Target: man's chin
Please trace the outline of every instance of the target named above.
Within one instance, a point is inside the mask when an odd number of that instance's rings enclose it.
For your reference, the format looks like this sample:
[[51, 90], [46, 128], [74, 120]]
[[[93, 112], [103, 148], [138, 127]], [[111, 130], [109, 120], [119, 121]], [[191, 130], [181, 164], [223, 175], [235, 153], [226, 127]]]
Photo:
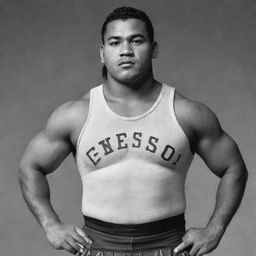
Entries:
[[118, 79], [119, 82], [121, 83], [128, 84], [132, 84], [136, 83], [140, 81], [140, 76], [138, 75], [130, 74], [126, 74], [128, 75], [120, 76]]

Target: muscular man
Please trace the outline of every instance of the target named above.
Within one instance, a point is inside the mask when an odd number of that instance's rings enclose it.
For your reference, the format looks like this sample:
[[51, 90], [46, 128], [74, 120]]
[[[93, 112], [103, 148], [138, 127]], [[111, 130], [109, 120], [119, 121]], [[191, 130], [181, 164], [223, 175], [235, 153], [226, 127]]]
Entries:
[[[20, 183], [25, 200], [40, 224], [51, 244], [57, 249], [64, 249], [74, 254], [85, 255], [143, 254], [154, 255], [184, 255], [201, 256], [214, 250], [219, 243], [242, 198], [247, 178], [247, 170], [238, 148], [233, 139], [223, 131], [215, 114], [206, 105], [186, 99], [172, 87], [153, 79], [152, 59], [157, 57], [158, 48], [150, 20], [144, 12], [128, 7], [123, 7], [114, 10], [107, 18], [102, 28], [102, 44], [100, 50], [104, 79], [103, 84], [95, 87], [79, 100], [63, 104], [51, 115], [46, 126], [29, 144], [20, 162]], [[220, 178], [215, 208], [205, 228], [191, 228], [185, 231], [184, 211], [186, 207], [185, 203], [184, 186], [186, 176], [195, 152], [201, 157], [212, 172]], [[82, 211], [85, 221], [83, 228], [62, 223], [50, 202], [50, 193], [46, 175], [55, 171], [70, 152], [74, 155], [83, 185]]]

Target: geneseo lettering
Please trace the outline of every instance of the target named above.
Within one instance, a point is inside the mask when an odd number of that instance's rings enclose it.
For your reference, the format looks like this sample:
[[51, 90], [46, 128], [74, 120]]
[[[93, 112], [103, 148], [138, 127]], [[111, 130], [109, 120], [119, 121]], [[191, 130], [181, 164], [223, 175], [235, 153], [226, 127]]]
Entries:
[[[115, 145], [116, 150], [120, 150], [125, 149], [129, 147], [136, 148], [141, 148], [142, 133], [140, 132], [134, 132], [132, 136], [133, 142], [129, 146], [126, 140], [128, 134], [124, 133], [120, 133], [116, 134], [114, 138], [107, 137], [102, 140], [98, 142], [98, 145], [102, 147], [104, 153], [104, 157], [114, 152], [113, 145]], [[102, 157], [93, 145], [86, 153], [86, 154], [89, 159], [95, 166], [101, 161]], [[145, 150], [151, 153], [155, 153], [158, 150], [157, 145], [159, 139], [153, 136], [149, 136]], [[161, 154], [161, 158], [166, 161], [170, 161], [173, 157], [175, 153], [175, 149], [170, 145], [166, 145], [162, 151]], [[181, 156], [180, 154], [177, 159], [173, 164], [175, 165], [179, 160]]]

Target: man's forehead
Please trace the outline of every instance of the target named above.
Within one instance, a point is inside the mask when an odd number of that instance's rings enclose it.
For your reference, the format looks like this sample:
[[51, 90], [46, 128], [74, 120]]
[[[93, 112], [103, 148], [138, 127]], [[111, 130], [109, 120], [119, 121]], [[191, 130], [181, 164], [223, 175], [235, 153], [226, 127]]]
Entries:
[[134, 34], [140, 34], [146, 37], [147, 36], [147, 32], [146, 27], [144, 22], [138, 19], [133, 18], [129, 18], [124, 20], [120, 19], [112, 21], [109, 23], [108, 23], [105, 35], [107, 38], [111, 36], [128, 36]]

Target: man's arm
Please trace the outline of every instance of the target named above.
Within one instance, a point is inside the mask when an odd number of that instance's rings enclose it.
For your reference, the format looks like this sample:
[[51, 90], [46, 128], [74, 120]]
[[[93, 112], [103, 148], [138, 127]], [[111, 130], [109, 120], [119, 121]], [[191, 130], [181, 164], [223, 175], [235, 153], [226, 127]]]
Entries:
[[190, 256], [201, 256], [214, 250], [218, 245], [228, 225], [238, 208], [242, 199], [248, 175], [246, 167], [237, 145], [233, 139], [223, 131], [215, 114], [208, 108], [201, 104], [188, 101], [184, 99], [183, 108], [189, 117], [185, 120], [186, 114], [181, 117], [181, 121], [190, 135], [193, 134], [193, 147], [195, 152], [201, 157], [212, 172], [220, 178], [220, 182], [217, 190], [215, 207], [211, 217], [205, 228], [200, 229], [192, 228], [188, 230], [183, 238], [183, 242], [176, 249], [177, 252], [190, 248]]
[[50, 193], [48, 181], [46, 176], [56, 170], [63, 161], [70, 153], [74, 149], [70, 140], [71, 130], [70, 124], [72, 123], [72, 108], [75, 103], [66, 103], [57, 109], [50, 117], [44, 130], [42, 131], [33, 138], [29, 144], [21, 160], [19, 168], [19, 180], [24, 198], [32, 212], [46, 234], [49, 241], [54, 248], [59, 249], [64, 249], [74, 254], [81, 249], [77, 242], [87, 247], [90, 240], [82, 230], [75, 226], [71, 225], [64, 225], [60, 220], [58, 216], [54, 210], [50, 201]]

